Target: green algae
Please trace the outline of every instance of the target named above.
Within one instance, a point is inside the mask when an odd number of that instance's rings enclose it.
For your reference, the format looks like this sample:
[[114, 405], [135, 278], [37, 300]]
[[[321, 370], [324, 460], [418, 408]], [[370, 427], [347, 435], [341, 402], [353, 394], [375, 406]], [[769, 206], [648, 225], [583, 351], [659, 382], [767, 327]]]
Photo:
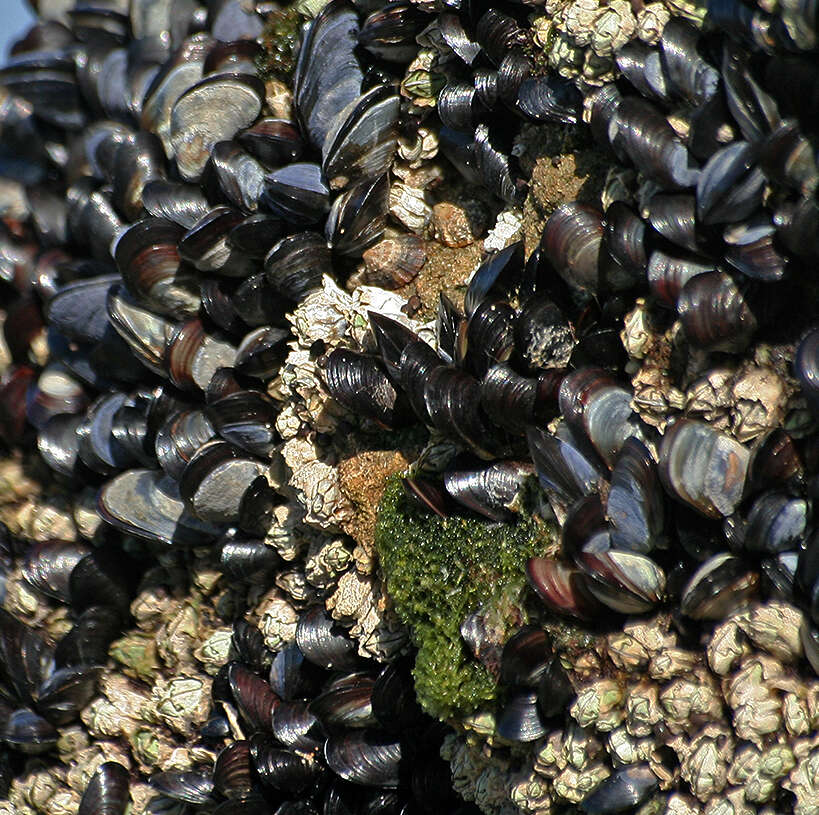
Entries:
[[399, 477], [390, 478], [379, 506], [375, 535], [375, 543], [390, 595], [400, 618], [409, 626], [418, 651], [414, 671], [417, 698], [427, 712], [441, 719], [464, 715], [495, 704], [497, 684], [488, 671], [467, 652], [460, 635], [460, 625], [467, 615], [481, 608], [511, 628], [525, 622], [521, 599], [525, 582], [524, 566], [529, 557], [543, 553], [553, 540], [554, 528], [529, 511], [522, 512], [516, 524], [491, 524], [482, 520], [459, 517], [442, 518], [418, 511], [406, 497]]
[[256, 68], [261, 79], [266, 80], [274, 78], [284, 81], [288, 81], [294, 70], [299, 47], [301, 15], [291, 6], [271, 12], [267, 17], [261, 38], [263, 52], [256, 61]]

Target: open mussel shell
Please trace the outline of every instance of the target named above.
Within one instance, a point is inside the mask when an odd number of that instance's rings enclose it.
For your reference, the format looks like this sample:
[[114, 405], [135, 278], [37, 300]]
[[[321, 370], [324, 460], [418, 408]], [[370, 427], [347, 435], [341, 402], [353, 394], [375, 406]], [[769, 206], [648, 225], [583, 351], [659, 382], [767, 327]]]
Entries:
[[317, 696], [309, 704], [309, 711], [320, 720], [325, 729], [332, 732], [345, 728], [358, 728], [371, 727], [377, 723], [372, 710], [372, 696], [375, 680], [366, 673], [353, 673], [335, 679]]
[[331, 770], [343, 779], [362, 786], [394, 788], [399, 784], [399, 769], [402, 751], [400, 743], [391, 737], [367, 730], [350, 732], [327, 740], [324, 750], [325, 759]]
[[204, 521], [217, 524], [234, 523], [238, 520], [242, 500], [246, 491], [254, 479], [265, 474], [267, 467], [224, 441], [211, 441], [202, 446], [186, 465], [179, 482], [179, 493], [186, 504], [197, 517]]
[[265, 94], [263, 83], [253, 74], [217, 74], [204, 78], [185, 91], [175, 102], [171, 112], [169, 137], [177, 167], [183, 180], [194, 181], [200, 178], [213, 148], [218, 142], [231, 139], [235, 134], [251, 125], [260, 114]]
[[296, 630], [296, 643], [306, 659], [317, 666], [330, 670], [350, 670], [356, 668], [359, 662], [356, 651], [356, 644], [322, 607], [314, 606], [301, 614]]
[[758, 577], [743, 560], [728, 553], [721, 553], [710, 558], [692, 575], [682, 593], [681, 600], [681, 610], [686, 616], [700, 620], [723, 620], [748, 604], [756, 594], [758, 583]]
[[90, 779], [79, 804], [78, 815], [125, 815], [126, 811], [130, 805], [129, 774], [127, 769], [117, 762], [108, 761], [100, 765]]
[[191, 545], [201, 545], [203, 541], [216, 538], [222, 532], [220, 528], [200, 519], [188, 511], [180, 495], [177, 483], [162, 472], [142, 469], [131, 469], [108, 481], [101, 490], [98, 501], [98, 509], [103, 520], [128, 534], [168, 544]]
[[732, 438], [702, 423], [686, 419], [680, 419], [664, 434], [660, 450], [659, 467], [660, 478], [667, 491], [705, 516], [715, 518], [731, 515], [743, 497], [746, 473], [750, 456], [748, 450]]

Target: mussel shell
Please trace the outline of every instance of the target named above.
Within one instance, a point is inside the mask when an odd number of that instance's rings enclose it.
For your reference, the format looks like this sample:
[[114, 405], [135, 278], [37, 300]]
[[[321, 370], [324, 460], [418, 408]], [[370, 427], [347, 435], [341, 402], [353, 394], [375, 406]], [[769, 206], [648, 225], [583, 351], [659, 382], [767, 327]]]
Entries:
[[201, 806], [211, 801], [214, 787], [213, 782], [209, 774], [195, 771], [178, 771], [172, 770], [153, 774], [149, 779], [150, 785], [163, 795], [174, 800]]
[[90, 779], [79, 804], [78, 815], [124, 815], [130, 804], [129, 777], [128, 770], [117, 762], [108, 761], [100, 765]]
[[362, 730], [349, 733], [328, 739], [325, 745], [324, 752], [325, 759], [330, 769], [343, 779], [359, 785], [392, 788], [397, 787], [399, 782], [399, 767], [402, 753], [401, 744], [391, 737], [382, 735], [372, 731]]
[[250, 752], [255, 772], [264, 784], [268, 785], [286, 795], [297, 796], [307, 791], [316, 781], [323, 771], [321, 765], [314, 761], [309, 761], [293, 751], [278, 747], [274, 741], [263, 734], [256, 734], [250, 741]]
[[331, 396], [353, 413], [374, 420], [383, 426], [390, 427], [394, 425], [397, 393], [378, 358], [340, 348], [335, 350], [329, 355], [324, 372], [328, 390]]
[[517, 106], [525, 115], [538, 122], [554, 122], [564, 124], [575, 124], [579, 121], [582, 110], [582, 96], [572, 81], [553, 74], [523, 79], [517, 91]]
[[246, 723], [250, 728], [249, 732], [265, 731], [270, 732], [273, 726], [273, 713], [280, 702], [268, 683], [239, 663], [230, 663], [228, 671], [228, 679], [234, 700], [241, 715]]
[[372, 709], [372, 694], [375, 680], [366, 673], [353, 673], [336, 679], [309, 703], [309, 711], [320, 720], [325, 729], [331, 732], [346, 728], [359, 728], [370, 727], [377, 724]]
[[250, 743], [246, 740], [236, 740], [224, 747], [217, 756], [214, 766], [212, 775], [214, 787], [220, 794], [229, 799], [244, 799], [249, 796], [253, 788], [253, 779], [251, 773], [251, 758]]
[[63, 603], [68, 604], [70, 598], [69, 581], [71, 573], [78, 562], [90, 552], [89, 547], [79, 542], [60, 540], [50, 540], [34, 544], [28, 549], [23, 570], [23, 577], [29, 585], [38, 591]]
[[710, 558], [692, 575], [682, 593], [681, 600], [681, 609], [684, 614], [694, 619], [705, 620], [723, 620], [746, 605], [756, 593], [758, 578], [741, 559], [727, 553], [721, 553]]
[[526, 743], [534, 741], [544, 736], [547, 731], [546, 726], [540, 714], [537, 702], [537, 692], [530, 690], [520, 690], [512, 694], [503, 707], [496, 721], [496, 734], [506, 741]]
[[37, 709], [47, 720], [56, 726], [62, 726], [74, 721], [97, 693], [97, 682], [104, 668], [97, 666], [81, 665], [61, 668], [55, 671], [40, 687], [38, 692]]
[[640, 807], [659, 787], [659, 780], [647, 764], [637, 764], [620, 768], [607, 778], [581, 803], [580, 808], [587, 815], [613, 815]]
[[588, 589], [585, 579], [580, 571], [558, 560], [541, 557], [529, 559], [526, 569], [527, 581], [537, 595], [552, 611], [586, 621], [592, 621], [600, 611], [600, 605]]
[[508, 686], [536, 687], [545, 671], [551, 654], [551, 639], [542, 628], [530, 625], [522, 628], [510, 637], [504, 645], [501, 657], [500, 682]]
[[314, 606], [301, 614], [296, 630], [296, 643], [306, 659], [319, 667], [335, 670], [347, 670], [357, 668], [358, 660], [356, 652], [356, 644], [322, 607]]
[[316, 753], [321, 749], [326, 738], [322, 724], [313, 712], [309, 710], [306, 703], [300, 700], [280, 701], [273, 711], [272, 724], [274, 737], [284, 746], [303, 753]]
[[36, 755], [50, 751], [56, 744], [59, 737], [59, 731], [47, 721], [33, 711], [25, 708], [21, 708], [12, 712], [0, 728], [0, 736], [6, 744], [21, 752], [31, 755]]
[[263, 189], [259, 202], [264, 208], [296, 226], [308, 226], [322, 220], [329, 210], [329, 190], [324, 181], [321, 168], [318, 164], [303, 162], [287, 165], [265, 176]]
[[271, 284], [280, 294], [294, 301], [300, 301], [309, 291], [320, 286], [323, 274], [330, 272], [332, 268], [331, 253], [324, 238], [316, 232], [303, 231], [284, 238], [272, 247], [265, 259], [265, 272]]
[[742, 498], [750, 455], [747, 449], [730, 437], [717, 431], [705, 424], [681, 418], [665, 433], [660, 450], [659, 471], [660, 477], [666, 490], [707, 517], [717, 518], [732, 514]]
[[583, 551], [577, 556], [576, 561], [587, 577], [586, 587], [599, 601], [614, 611], [625, 614], [640, 614], [650, 611], [663, 599], [666, 583], [666, 577], [662, 570], [651, 558], [641, 554], [611, 549], [603, 552]]

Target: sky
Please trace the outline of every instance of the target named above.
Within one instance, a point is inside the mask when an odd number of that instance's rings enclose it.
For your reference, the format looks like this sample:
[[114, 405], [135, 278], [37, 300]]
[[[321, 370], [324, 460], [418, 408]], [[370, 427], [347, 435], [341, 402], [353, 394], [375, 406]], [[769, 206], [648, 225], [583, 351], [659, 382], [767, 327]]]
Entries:
[[5, 62], [10, 44], [29, 28], [34, 18], [26, 0], [0, 0], [0, 48], [0, 62]]

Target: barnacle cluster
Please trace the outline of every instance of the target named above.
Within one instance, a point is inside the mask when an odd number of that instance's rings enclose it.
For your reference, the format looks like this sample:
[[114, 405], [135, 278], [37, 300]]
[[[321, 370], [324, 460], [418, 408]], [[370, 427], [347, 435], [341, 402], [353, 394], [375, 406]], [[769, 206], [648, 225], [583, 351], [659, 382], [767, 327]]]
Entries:
[[191, 812], [326, 815], [408, 812], [740, 815], [819, 812], [819, 536], [815, 525], [819, 352], [814, 264], [819, 256], [816, 10], [804, 3], [569, 1], [519, 4], [231, 0], [39, 0], [39, 22], [17, 43], [0, 75], [0, 372], [0, 600], [0, 813], [27, 815]]

